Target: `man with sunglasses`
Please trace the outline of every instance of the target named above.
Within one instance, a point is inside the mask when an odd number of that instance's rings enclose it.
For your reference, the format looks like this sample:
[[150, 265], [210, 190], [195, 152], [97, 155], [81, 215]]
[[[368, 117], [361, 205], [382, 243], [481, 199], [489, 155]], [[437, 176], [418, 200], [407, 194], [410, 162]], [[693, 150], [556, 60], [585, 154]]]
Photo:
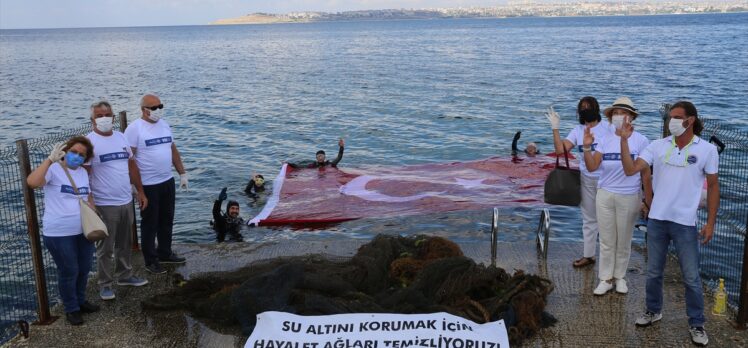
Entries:
[[[681, 100], [671, 107], [668, 128], [672, 135], [653, 142], [640, 154], [636, 161], [632, 160], [626, 139], [634, 132], [632, 125], [625, 121], [621, 136], [621, 157], [625, 173], [630, 176], [636, 174], [652, 165], [654, 195], [648, 216], [647, 235], [647, 251], [648, 257], [646, 291], [646, 312], [634, 323], [640, 327], [649, 326], [662, 318], [663, 288], [663, 276], [669, 243], [673, 241], [685, 284], [685, 301], [692, 342], [701, 346], [708, 345], [708, 337], [704, 329], [704, 305], [702, 284], [699, 272], [699, 234], [703, 244], [708, 243], [713, 236], [719, 202], [718, 165], [718, 152], [716, 147], [698, 136], [703, 129], [694, 104]], [[707, 182], [707, 221], [698, 234], [696, 227], [697, 214], [704, 178]]]
[[125, 131], [125, 135], [132, 149], [142, 179], [143, 189], [148, 200], [148, 206], [141, 211], [141, 245], [147, 271], [156, 274], [161, 274], [167, 272], [162, 268], [161, 263], [184, 263], [185, 259], [176, 255], [172, 250], [172, 235], [175, 201], [175, 183], [171, 168], [172, 164], [180, 176], [180, 186], [185, 189], [188, 187], [188, 177], [184, 167], [178, 149], [173, 141], [170, 125], [162, 118], [164, 106], [156, 95], [149, 94], [142, 97], [141, 104], [142, 117], [133, 122]]
[[132, 199], [131, 184], [135, 186], [138, 193], [138, 202], [141, 210], [149, 205], [141, 183], [140, 175], [127, 139], [121, 132], [113, 130], [114, 116], [110, 104], [104, 100], [91, 105], [91, 118], [93, 131], [86, 136], [93, 145], [93, 157], [83, 166], [88, 170], [96, 208], [101, 214], [110, 236], [96, 243], [97, 269], [100, 299], [112, 300], [116, 297], [113, 288], [114, 283], [120, 286], [143, 286], [149, 281], [134, 276], [132, 269], [132, 226], [134, 218]]

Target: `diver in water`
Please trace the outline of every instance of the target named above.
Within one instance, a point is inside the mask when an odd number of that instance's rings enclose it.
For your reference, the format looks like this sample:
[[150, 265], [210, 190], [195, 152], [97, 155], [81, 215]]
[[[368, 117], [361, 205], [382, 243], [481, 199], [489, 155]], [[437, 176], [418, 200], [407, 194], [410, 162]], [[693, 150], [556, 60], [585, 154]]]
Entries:
[[[533, 142], [528, 142], [526, 148], [522, 151], [529, 157], [535, 157], [539, 151], [538, 150], [537, 145]], [[515, 133], [512, 143], [512, 157], [517, 157], [519, 152], [517, 144], [521, 136], [521, 130]]]
[[264, 177], [259, 174], [253, 174], [252, 177], [247, 184], [244, 190], [247, 195], [255, 199], [258, 197], [258, 192], [265, 192]]
[[338, 143], [339, 149], [337, 157], [332, 161], [326, 160], [326, 155], [323, 150], [319, 150], [316, 154], [316, 160], [312, 162], [307, 161], [296, 163], [288, 163], [290, 167], [297, 168], [320, 168], [328, 166], [336, 167], [337, 165], [342, 159], [344, 151], [344, 140], [341, 138]]
[[214, 224], [213, 222], [213, 227], [216, 233], [216, 238], [219, 243], [224, 241], [227, 235], [229, 236], [229, 241], [242, 242], [243, 238], [240, 232], [244, 221], [239, 215], [240, 209], [238, 202], [232, 200], [227, 203], [225, 214], [221, 212], [221, 206], [223, 201], [227, 199], [227, 189], [225, 186], [221, 191], [218, 198], [214, 203], [213, 210], [212, 209]]

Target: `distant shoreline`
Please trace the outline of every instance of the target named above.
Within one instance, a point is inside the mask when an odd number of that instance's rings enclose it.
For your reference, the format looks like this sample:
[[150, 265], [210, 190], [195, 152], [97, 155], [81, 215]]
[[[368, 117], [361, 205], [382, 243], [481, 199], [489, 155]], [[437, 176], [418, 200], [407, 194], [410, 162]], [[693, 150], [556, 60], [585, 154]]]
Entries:
[[606, 17], [639, 17], [662, 16], [700, 15], [715, 15], [726, 14], [724, 15], [735, 14], [748, 13], [748, 11], [721, 12], [678, 13], [662, 13], [616, 15], [612, 14], [567, 16], [545, 16], [541, 15], [523, 16], [484, 17], [445, 17], [423, 18], [380, 18], [364, 19], [360, 18], [356, 19], [336, 20], [318, 20], [296, 21], [259, 22], [225, 23], [218, 23], [212, 22], [208, 24], [196, 25], [194, 26], [221, 26], [244, 25], [264, 25], [287, 24], [303, 24], [326, 23], [341, 23], [364, 22], [406, 21], [424, 21], [447, 20], [486, 20], [532, 18], [583, 18]]

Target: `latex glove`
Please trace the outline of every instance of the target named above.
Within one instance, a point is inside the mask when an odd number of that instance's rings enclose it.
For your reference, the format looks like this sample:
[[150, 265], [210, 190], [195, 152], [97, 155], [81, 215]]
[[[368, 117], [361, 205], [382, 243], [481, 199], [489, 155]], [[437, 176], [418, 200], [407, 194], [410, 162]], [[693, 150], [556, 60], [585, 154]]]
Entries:
[[559, 129], [560, 123], [561, 120], [559, 115], [553, 108], [553, 106], [550, 106], [545, 114], [549, 121], [553, 130], [555, 130]]
[[60, 142], [60, 143], [55, 144], [53, 148], [48, 157], [49, 160], [54, 163], [55, 162], [60, 161], [65, 155], [65, 151], [63, 151], [64, 146], [65, 148], [65, 144], [64, 142]]
[[180, 174], [180, 188], [185, 190], [189, 188], [189, 184], [188, 175], [186, 172], [182, 174]]
[[221, 191], [218, 197], [219, 202], [220, 201], [223, 201], [227, 199], [227, 187], [224, 187]]

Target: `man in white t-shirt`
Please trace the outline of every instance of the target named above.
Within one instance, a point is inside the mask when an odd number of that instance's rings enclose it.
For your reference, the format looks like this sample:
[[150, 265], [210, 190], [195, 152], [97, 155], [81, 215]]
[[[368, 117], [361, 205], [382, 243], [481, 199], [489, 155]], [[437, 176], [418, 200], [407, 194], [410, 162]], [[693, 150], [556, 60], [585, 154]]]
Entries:
[[185, 259], [175, 254], [171, 249], [175, 199], [175, 183], [171, 168], [172, 164], [180, 176], [180, 186], [186, 189], [188, 185], [188, 178], [179, 153], [172, 137], [170, 126], [162, 117], [164, 106], [156, 95], [149, 94], [142, 97], [141, 104], [142, 117], [129, 125], [124, 134], [133, 152], [137, 166], [140, 172], [144, 192], [148, 200], [148, 206], [141, 211], [141, 246], [147, 270], [152, 273], [159, 274], [166, 273], [160, 263], [184, 263]]
[[[708, 342], [708, 337], [704, 329], [704, 305], [702, 284], [699, 272], [699, 235], [705, 245], [713, 236], [719, 202], [718, 165], [718, 153], [716, 147], [698, 136], [703, 128], [694, 105], [686, 101], [681, 101], [671, 106], [668, 126], [671, 136], [652, 142], [639, 156], [636, 161], [632, 160], [626, 139], [634, 131], [630, 124], [625, 124], [621, 136], [622, 164], [627, 175], [634, 175], [653, 165], [653, 185], [654, 195], [648, 216], [647, 239], [648, 258], [646, 292], [646, 311], [636, 322], [636, 326], [648, 326], [662, 318], [663, 276], [669, 243], [673, 241], [682, 273], [685, 287], [686, 308], [692, 341], [698, 345], [705, 346]], [[697, 214], [704, 178], [707, 182], [707, 202], [708, 214], [707, 221], [699, 233], [696, 228]]]
[[86, 136], [92, 143], [94, 152], [91, 160], [86, 165], [91, 177], [90, 181], [96, 207], [101, 214], [109, 232], [109, 236], [103, 240], [96, 242], [99, 295], [104, 300], [111, 300], [115, 298], [113, 287], [114, 282], [121, 286], [141, 286], [147, 284], [147, 280], [133, 276], [132, 267], [132, 230], [134, 215], [132, 201], [131, 184], [137, 188], [139, 204], [142, 210], [147, 207], [147, 200], [141, 183], [140, 176], [129, 145], [123, 134], [113, 130], [114, 117], [111, 106], [108, 102], [102, 101], [91, 105], [91, 119], [93, 131]]

